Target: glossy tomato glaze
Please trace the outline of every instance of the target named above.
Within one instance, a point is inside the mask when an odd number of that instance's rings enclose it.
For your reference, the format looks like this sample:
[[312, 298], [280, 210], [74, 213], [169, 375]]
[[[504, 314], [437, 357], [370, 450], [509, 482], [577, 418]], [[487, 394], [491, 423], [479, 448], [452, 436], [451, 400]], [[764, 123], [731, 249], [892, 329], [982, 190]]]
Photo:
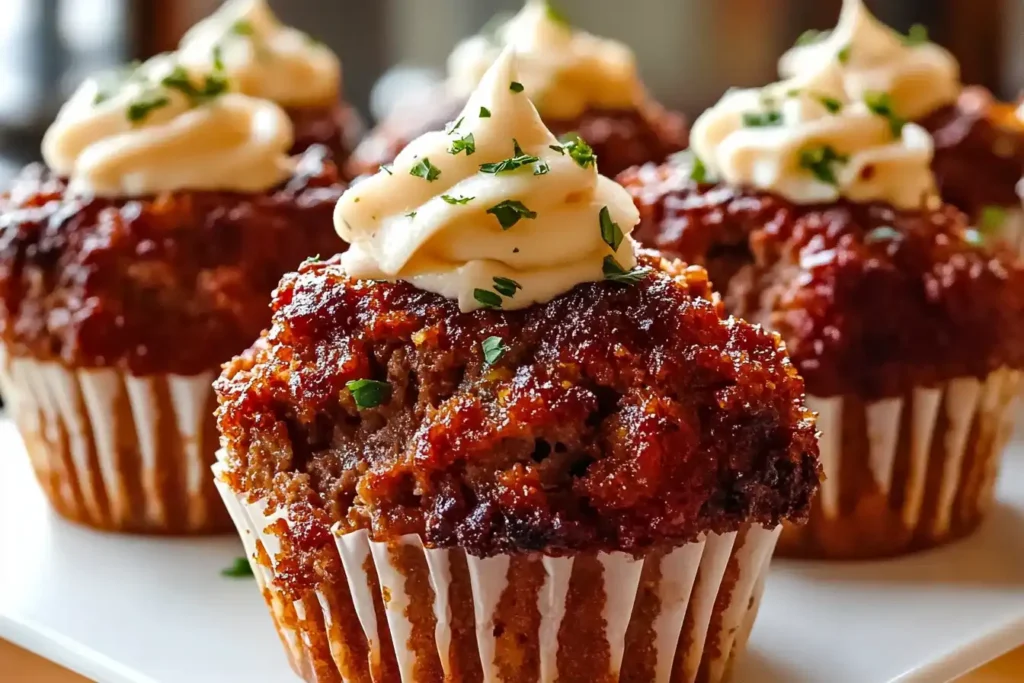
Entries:
[[[557, 137], [576, 132], [593, 148], [598, 157], [598, 165], [602, 174], [611, 177], [632, 166], [654, 161], [660, 161], [687, 146], [687, 132], [684, 119], [678, 114], [667, 110], [652, 101], [638, 109], [626, 110], [593, 109], [576, 118], [565, 120], [544, 118], [544, 122]], [[429, 98], [422, 106], [398, 111], [382, 123], [363, 140], [353, 155], [349, 169], [350, 176], [375, 173], [382, 164], [390, 163], [412, 140], [427, 132], [445, 129], [445, 125], [459, 116], [466, 102], [439, 92], [436, 97]]]
[[[519, 311], [460, 312], [455, 302], [408, 285], [348, 280], [337, 262], [309, 264], [284, 279], [275, 297], [273, 326], [256, 348], [227, 367], [218, 383], [220, 428], [229, 457], [232, 485], [252, 497], [289, 504], [290, 519], [309, 550], [331, 542], [330, 524], [341, 521], [342, 531], [366, 528], [380, 541], [415, 532], [431, 547], [457, 546], [477, 555], [531, 551], [617, 550], [640, 553], [655, 545], [674, 545], [694, 540], [701, 532], [735, 530], [746, 521], [774, 525], [782, 519], [803, 520], [819, 481], [815, 427], [803, 404], [803, 386], [774, 335], [735, 319], [724, 320], [702, 269], [663, 262], [647, 253], [640, 261], [655, 270], [633, 286], [605, 282], [581, 285], [550, 302]], [[386, 381], [391, 398], [379, 407], [358, 409], [346, 383], [360, 379]], [[508, 349], [492, 366], [485, 363], [480, 343], [496, 335]]]
[[218, 192], [184, 192], [125, 201], [67, 196], [64, 182], [39, 165], [25, 169], [10, 192], [0, 196], [0, 337], [13, 354], [63, 362], [74, 367], [119, 367], [137, 375], [168, 373], [189, 375], [214, 369], [251, 344], [269, 322], [269, 300], [280, 278], [309, 256], [334, 254], [345, 247], [333, 230], [333, 208], [343, 189], [323, 148], [312, 148], [303, 156], [297, 173], [284, 184], [258, 196]]
[[989, 206], [1019, 208], [1021, 200], [1016, 191], [1018, 183], [1024, 175], [1024, 123], [1017, 118], [1016, 106], [996, 101], [990, 93], [982, 88], [972, 87], [964, 90], [958, 101], [931, 114], [920, 122], [933, 136], [935, 143], [934, 171], [944, 200], [958, 207], [972, 217], [977, 217]]
[[912, 388], [964, 376], [982, 378], [999, 367], [1024, 368], [1024, 268], [1011, 253], [979, 246], [962, 213], [948, 205], [934, 211], [900, 212], [879, 204], [861, 205], [843, 201], [828, 206], [797, 206], [770, 194], [692, 182], [686, 168], [667, 164], [630, 170], [618, 178], [634, 196], [643, 218], [635, 236], [644, 244], [695, 263], [706, 264], [716, 289], [723, 292], [728, 312], [779, 331], [811, 395], [824, 396], [854, 394], [866, 399], [901, 395]]
[[339, 168], [344, 169], [354, 146], [362, 134], [362, 123], [358, 114], [353, 107], [339, 103], [320, 107], [297, 107], [285, 108], [294, 128], [294, 142], [291, 153], [299, 154], [316, 145], [321, 145], [330, 151], [332, 160]]

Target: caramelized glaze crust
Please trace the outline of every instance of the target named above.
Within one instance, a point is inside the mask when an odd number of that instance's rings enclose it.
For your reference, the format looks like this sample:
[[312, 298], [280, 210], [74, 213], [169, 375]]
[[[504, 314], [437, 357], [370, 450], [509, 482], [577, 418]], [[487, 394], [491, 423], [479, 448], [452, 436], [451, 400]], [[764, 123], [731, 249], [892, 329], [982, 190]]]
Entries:
[[1024, 268], [1010, 253], [979, 247], [976, 233], [967, 228], [965, 215], [949, 205], [932, 212], [898, 212], [884, 205], [842, 202], [826, 206], [797, 206], [773, 195], [720, 186], [695, 184], [681, 168], [668, 164], [631, 170], [618, 178], [632, 193], [643, 217], [634, 235], [645, 245], [708, 267], [714, 286], [724, 292], [728, 312], [779, 331], [811, 395], [855, 394], [867, 399], [901, 395], [915, 387], [963, 376], [982, 378], [998, 367], [1024, 367]]
[[[666, 263], [646, 251], [640, 261], [655, 270], [633, 287], [607, 282], [582, 285], [546, 304], [511, 312], [489, 310], [461, 313], [455, 302], [408, 285], [348, 280], [337, 262], [307, 264], [284, 280], [275, 295], [273, 327], [251, 351], [227, 366], [218, 384], [219, 424], [232, 469], [231, 484], [255, 498], [270, 497], [272, 503], [288, 503], [295, 527], [325, 530], [334, 521], [344, 530], [367, 528], [379, 541], [417, 532], [430, 547], [458, 546], [478, 555], [529, 551], [618, 550], [638, 553], [654, 545], [688, 542], [707, 530], [736, 530], [744, 521], [776, 525], [782, 519], [803, 520], [819, 479], [814, 422], [803, 404], [803, 387], [776, 336], [736, 319], [724, 320], [702, 268]], [[388, 382], [391, 399], [378, 407], [359, 410], [346, 384], [359, 378]], [[492, 366], [485, 363], [480, 344], [496, 335], [508, 349]]]
[[269, 323], [269, 298], [280, 277], [310, 255], [332, 254], [344, 248], [333, 229], [332, 210], [343, 188], [323, 148], [313, 148], [303, 156], [297, 174], [285, 184], [259, 196], [212, 192], [185, 192], [151, 198], [124, 200], [73, 197], [65, 193], [65, 183], [41, 166], [27, 167], [8, 194], [0, 195], [0, 337], [12, 352], [42, 360], [58, 360], [76, 367], [120, 367], [134, 374], [171, 373], [188, 375], [211, 370], [247, 347]]
[[[598, 157], [598, 166], [602, 174], [611, 177], [632, 166], [662, 160], [687, 146], [687, 132], [683, 117], [650, 101], [638, 110], [591, 110], [571, 120], [544, 119], [545, 124], [558, 137], [574, 133], [580, 135], [594, 150]], [[466, 102], [441, 95], [424, 105], [433, 108], [428, 113], [418, 108], [397, 112], [368, 135], [354, 152], [349, 169], [350, 176], [375, 173], [382, 164], [390, 163], [407, 144], [426, 132], [443, 129], [447, 123], [457, 118]]]
[[976, 219], [987, 206], [1019, 208], [1020, 200], [1016, 188], [1024, 173], [1024, 124], [1017, 118], [1015, 106], [996, 101], [988, 91], [978, 86], [964, 90], [957, 102], [933, 113], [920, 123], [932, 133], [935, 143], [933, 167], [944, 200], [956, 206]]

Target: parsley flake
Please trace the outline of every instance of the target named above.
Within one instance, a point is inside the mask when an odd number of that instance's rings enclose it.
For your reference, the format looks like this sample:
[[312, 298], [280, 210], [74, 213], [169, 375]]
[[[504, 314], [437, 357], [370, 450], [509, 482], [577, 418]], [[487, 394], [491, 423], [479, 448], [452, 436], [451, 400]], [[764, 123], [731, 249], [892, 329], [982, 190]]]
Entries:
[[603, 261], [603, 273], [606, 279], [621, 284], [632, 285], [638, 282], [652, 270], [650, 268], [638, 266], [628, 271], [623, 268], [615, 259], [613, 256], [606, 256]]
[[803, 32], [797, 39], [795, 43], [796, 46], [805, 46], [821, 42], [827, 39], [832, 32], [828, 30], [809, 29]]
[[193, 83], [187, 71], [182, 66], [178, 65], [161, 80], [161, 85], [168, 89], [175, 90], [186, 96], [193, 107], [226, 93], [229, 86], [227, 79], [223, 73], [218, 70], [206, 75], [201, 85], [197, 86]]
[[520, 82], [514, 81], [510, 83], [510, 90], [515, 93], [521, 93], [526, 89]]
[[380, 166], [379, 170], [385, 172], [389, 175], [393, 175], [392, 166], [391, 164], [384, 164]]
[[513, 298], [517, 290], [521, 290], [522, 286], [517, 282], [509, 278], [499, 277], [494, 277], [493, 279], [495, 291], [508, 298]]
[[777, 110], [770, 110], [765, 112], [745, 112], [742, 116], [742, 122], [744, 127], [762, 127], [777, 126], [782, 124], [783, 118], [781, 112]]
[[839, 154], [831, 145], [803, 149], [800, 154], [800, 166], [810, 171], [819, 181], [832, 185], [838, 185], [835, 170], [835, 165], [846, 163], [850, 158], [846, 155]]
[[902, 39], [904, 44], [911, 47], [915, 47], [920, 46], [929, 42], [929, 35], [927, 27], [919, 23], [911, 26], [907, 35]]
[[842, 111], [843, 107], [843, 103], [839, 99], [825, 95], [819, 95], [818, 98], [819, 102], [824, 106], [829, 113], [836, 114]]
[[391, 395], [391, 388], [390, 383], [366, 379], [361, 379], [347, 382], [346, 387], [351, 393], [358, 409], [362, 410], [375, 408], [387, 402]]
[[552, 21], [565, 27], [570, 27], [571, 23], [565, 13], [558, 8], [549, 0], [545, 4], [548, 18], [552, 20]]
[[575, 136], [563, 143], [562, 147], [581, 168], [586, 168], [589, 166], [596, 166], [598, 158], [589, 144], [579, 136]]
[[479, 115], [480, 118], [491, 118], [491, 113], [489, 109], [485, 107], [481, 106], [480, 108]]
[[502, 307], [502, 298], [497, 294], [489, 290], [481, 289], [474, 289], [474, 299], [483, 307], [496, 309]]
[[901, 239], [901, 234], [891, 226], [881, 226], [875, 228], [866, 234], [864, 240], [866, 244], [873, 244], [885, 241], [895, 241]]
[[127, 108], [126, 115], [129, 121], [133, 123], [139, 123], [145, 119], [154, 111], [170, 104], [169, 98], [164, 95], [150, 93], [132, 102]]
[[871, 112], [888, 120], [893, 137], [899, 137], [906, 122], [907, 121], [895, 113], [889, 93], [883, 92], [867, 92], [864, 96], [864, 101], [866, 105]]
[[533, 219], [537, 218], [537, 213], [528, 209], [522, 202], [515, 200], [506, 200], [488, 209], [485, 213], [494, 215], [498, 220], [503, 230], [508, 230], [524, 218]]
[[1003, 207], [995, 205], [988, 205], [983, 207], [978, 222], [978, 229], [982, 232], [989, 233], [997, 230], [1002, 227], [1006, 220], [1007, 216], [1007, 212]]
[[412, 219], [415, 219], [417, 212], [415, 211], [410, 211], [409, 213], [405, 214], [405, 217]]
[[233, 34], [241, 36], [252, 36], [254, 33], [254, 29], [250, 21], [243, 19], [239, 19], [233, 23], [230, 30]]
[[318, 254], [307, 258], [302, 262], [301, 266], [304, 266], [317, 263], [321, 261], [321, 256]]
[[479, 166], [481, 172], [495, 174], [510, 172], [517, 170], [525, 166], [538, 162], [539, 158], [533, 155], [525, 154], [519, 145], [518, 141], [513, 138], [514, 148], [514, 156], [499, 162], [486, 163]]
[[549, 173], [551, 169], [549, 164], [545, 161], [541, 160], [535, 165], [533, 175], [538, 176], [545, 175]]
[[445, 194], [440, 197], [447, 203], [453, 205], [463, 205], [467, 204], [476, 197], [455, 197], [451, 195]]
[[410, 175], [422, 178], [430, 182], [434, 182], [441, 174], [441, 170], [431, 164], [429, 158], [425, 157], [410, 169]]
[[457, 155], [461, 152], [465, 152], [467, 157], [475, 153], [476, 149], [475, 144], [475, 139], [473, 133], [468, 133], [468, 134], [459, 139], [453, 140], [448, 152], [453, 155]]
[[847, 44], [837, 53], [837, 58], [840, 64], [847, 64], [850, 58], [851, 50], [851, 45]]
[[221, 575], [230, 578], [248, 578], [254, 575], [251, 565], [246, 557], [236, 557], [231, 565], [221, 570]]
[[624, 237], [623, 233], [619, 225], [612, 221], [609, 208], [606, 206], [601, 209], [599, 216], [599, 220], [602, 239], [612, 250], [616, 253]]
[[501, 337], [491, 336], [484, 340], [481, 345], [485, 361], [488, 365], [494, 365], [502, 358], [508, 349], [505, 345]]
[[692, 167], [690, 173], [690, 179], [694, 182], [700, 184], [707, 182], [707, 169], [703, 161], [694, 153], [692, 156]]
[[463, 122], [465, 117], [460, 117], [459, 119], [453, 122], [448, 123], [445, 128], [445, 133], [449, 135], [457, 131]]

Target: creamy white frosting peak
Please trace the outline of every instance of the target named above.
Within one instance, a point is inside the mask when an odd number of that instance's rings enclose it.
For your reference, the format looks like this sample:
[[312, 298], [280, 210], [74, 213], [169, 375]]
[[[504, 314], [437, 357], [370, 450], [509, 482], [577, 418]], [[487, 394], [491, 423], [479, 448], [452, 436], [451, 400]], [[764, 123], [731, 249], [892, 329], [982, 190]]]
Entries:
[[[134, 197], [181, 190], [260, 192], [280, 182], [292, 172], [292, 163], [287, 154], [293, 140], [292, 126], [286, 113], [276, 104], [229, 91], [201, 101], [161, 82], [171, 73], [183, 74], [172, 55], [162, 55], [120, 77], [100, 77], [87, 80], [63, 107], [43, 138], [42, 151], [45, 161], [56, 173], [69, 178], [72, 193], [114, 197]], [[200, 89], [204, 76], [192, 75], [190, 82]]]
[[845, 0], [838, 24], [827, 36], [816, 42], [792, 48], [780, 58], [779, 69], [782, 78], [804, 76], [834, 62], [840, 64], [845, 85], [851, 98], [858, 99], [871, 92], [888, 92], [897, 114], [911, 120], [917, 120], [956, 100], [961, 90], [959, 66], [952, 54], [932, 42], [911, 40], [882, 23], [869, 12], [862, 0]]
[[852, 100], [847, 96], [839, 69], [834, 67], [822, 70], [808, 78], [798, 78], [757, 89], [732, 90], [695, 122], [691, 135], [691, 149], [704, 164], [710, 177], [731, 185], [755, 188], [775, 193], [797, 204], [830, 203], [842, 198], [857, 202], [884, 202], [900, 209], [918, 209], [934, 198], [936, 191], [930, 164], [933, 154], [932, 137], [922, 128], [879, 113], [885, 99], [874, 100], [874, 111], [863, 99]]
[[[420, 288], [457, 300], [463, 312], [482, 307], [478, 290], [500, 297], [501, 309], [517, 309], [551, 300], [580, 283], [604, 279], [605, 258], [612, 256], [625, 271], [636, 265], [630, 233], [640, 217], [626, 190], [599, 174], [593, 162], [581, 167], [546, 128], [525, 92], [510, 86], [518, 80], [515, 55], [511, 50], [504, 52], [483, 79], [458, 120], [445, 131], [431, 132], [417, 139], [398, 155], [393, 166], [353, 186], [339, 199], [334, 220], [340, 236], [351, 245], [341, 260], [349, 275], [363, 279], [405, 280]], [[538, 158], [515, 170], [489, 174], [480, 167], [514, 157], [516, 144], [522, 153]], [[619, 226], [622, 239], [616, 252], [603, 240], [600, 216], [607, 207], [607, 218]], [[504, 229], [494, 209], [510, 202], [520, 202], [519, 220]], [[451, 154], [471, 137], [475, 152]], [[509, 282], [515, 283], [514, 296], [507, 296]]]
[[519, 57], [519, 74], [537, 107], [546, 118], [569, 119], [577, 117], [590, 108], [631, 109], [641, 100], [643, 95], [634, 55], [628, 47], [617, 41], [598, 37], [570, 26], [543, 0], [529, 0], [520, 12], [497, 29], [494, 35], [475, 35], [458, 44], [448, 59], [449, 85], [458, 95], [467, 95], [474, 90], [487, 70], [506, 47], [514, 47]]
[[341, 62], [331, 50], [297, 29], [283, 25], [273, 13], [266, 0], [229, 0], [211, 16], [197, 24], [184, 35], [179, 48], [180, 61], [191, 69], [202, 69], [209, 64], [215, 49], [219, 49], [228, 74], [237, 84], [242, 93], [271, 100], [287, 107], [329, 105], [339, 98], [341, 77]]

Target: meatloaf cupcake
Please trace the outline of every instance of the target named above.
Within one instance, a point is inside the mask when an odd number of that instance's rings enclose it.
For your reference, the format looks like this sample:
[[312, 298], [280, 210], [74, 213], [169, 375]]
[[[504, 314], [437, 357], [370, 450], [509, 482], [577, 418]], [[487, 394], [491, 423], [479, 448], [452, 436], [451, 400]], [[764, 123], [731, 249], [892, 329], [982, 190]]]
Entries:
[[340, 194], [335, 170], [312, 151], [298, 161], [287, 156], [293, 137], [288, 117], [276, 104], [234, 93], [221, 72], [192, 78], [170, 57], [162, 57], [121, 76], [88, 80], [66, 104], [43, 141], [46, 165], [27, 168], [10, 192], [0, 196], [0, 381], [41, 483], [56, 509], [68, 518], [100, 528], [140, 532], [187, 533], [221, 530], [228, 520], [207, 475], [217, 447], [212, 382], [221, 364], [248, 346], [269, 321], [269, 296], [281, 276], [308, 256], [333, 253], [343, 246], [332, 233], [332, 208]]
[[341, 66], [338, 57], [326, 46], [302, 31], [282, 25], [270, 8], [267, 0], [228, 0], [218, 11], [189, 30], [181, 41], [179, 55], [180, 63], [191, 69], [201, 70], [211, 62], [215, 53], [219, 53], [226, 72], [241, 93], [275, 102], [286, 109], [295, 129], [292, 153], [299, 153], [316, 144], [329, 148], [339, 166], [345, 162], [363, 127], [354, 109], [341, 101]]
[[[629, 233], [639, 218], [627, 192], [557, 142], [520, 88], [513, 58], [508, 52], [489, 70], [452, 130], [421, 136], [398, 156], [392, 168], [364, 181], [342, 196], [335, 215], [338, 231], [353, 247], [339, 259], [306, 265], [279, 286], [271, 329], [253, 351], [227, 367], [217, 385], [224, 450], [217, 481], [253, 560], [296, 670], [308, 681], [719, 681], [746, 642], [781, 519], [802, 520], [819, 480], [813, 419], [803, 406], [803, 387], [777, 337], [742, 321], [724, 318], [704, 271], [635, 252]], [[451, 140], [472, 135], [477, 154], [450, 153]]]
[[807, 32], [798, 46], [784, 54], [779, 65], [784, 79], [817, 71], [823, 63], [834, 62], [839, 65], [850, 97], [906, 120], [915, 121], [931, 133], [935, 142], [933, 168], [943, 200], [965, 211], [983, 236], [1009, 244], [1018, 249], [1024, 246], [1024, 216], [1016, 188], [1024, 172], [1024, 123], [1016, 115], [1015, 106], [995, 100], [983, 87], [962, 87], [958, 64], [951, 53], [929, 41], [924, 26], [916, 26], [905, 36], [887, 27], [870, 14], [862, 0], [845, 0], [840, 20], [833, 32]]
[[708, 267], [713, 283], [724, 291], [727, 311], [779, 332], [807, 385], [809, 406], [818, 413], [825, 480], [808, 527], [786, 529], [779, 546], [786, 554], [836, 558], [862, 558], [894, 555], [947, 542], [973, 530], [991, 504], [999, 458], [1008, 438], [1024, 357], [1024, 270], [1011, 254], [985, 247], [962, 213], [938, 200], [930, 167], [932, 143], [926, 130], [860, 99], [848, 98], [838, 69], [827, 65], [821, 73], [757, 89], [732, 91], [694, 123], [691, 154], [666, 165], [631, 171], [621, 177], [641, 207], [640, 241]]
[[578, 136], [593, 148], [606, 175], [612, 176], [633, 165], [662, 160], [686, 146], [683, 118], [664, 109], [647, 95], [641, 83], [632, 51], [626, 45], [573, 28], [566, 18], [544, 0], [528, 0], [520, 14], [460, 43], [448, 59], [448, 81], [425, 102], [398, 110], [367, 137], [354, 154], [353, 174], [376, 172], [380, 165], [391, 162], [397, 153], [413, 139], [426, 132], [442, 128], [447, 121], [454, 121], [471, 93], [502, 50], [509, 45], [519, 52], [522, 84], [541, 113], [548, 128], [562, 138]]

